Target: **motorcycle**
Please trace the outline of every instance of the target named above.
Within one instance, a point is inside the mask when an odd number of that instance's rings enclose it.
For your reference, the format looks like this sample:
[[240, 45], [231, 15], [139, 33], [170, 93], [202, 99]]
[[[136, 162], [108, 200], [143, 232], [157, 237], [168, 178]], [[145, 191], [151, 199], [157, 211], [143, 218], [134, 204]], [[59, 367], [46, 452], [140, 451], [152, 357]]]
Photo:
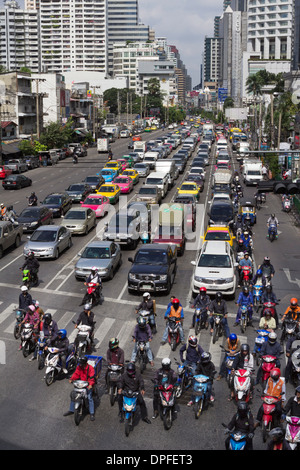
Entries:
[[16, 322], [14, 328], [14, 335], [15, 339], [19, 339], [21, 335], [21, 330], [22, 328], [21, 323], [25, 317], [26, 311], [25, 309], [20, 309], [14, 309], [15, 313], [16, 311]]
[[300, 385], [300, 350], [298, 349], [294, 350], [291, 357], [292, 366], [291, 373], [291, 381], [295, 386], [296, 387]]
[[[91, 350], [92, 342], [91, 335], [92, 327], [88, 325], [82, 325], [80, 324], [76, 326], [78, 331], [74, 343], [76, 356], [79, 357], [82, 355], [86, 354], [86, 353], [90, 348]], [[73, 323], [75, 323], [74, 320]]]
[[175, 392], [176, 388], [171, 384], [168, 383], [167, 380], [163, 380], [163, 383], [158, 386], [159, 394], [159, 410], [160, 416], [163, 421], [165, 431], [168, 430], [172, 427], [174, 410], [175, 406]]
[[255, 340], [256, 352], [252, 354], [254, 355], [252, 356], [256, 356], [256, 363], [258, 367], [261, 363], [259, 354], [260, 353], [261, 349], [263, 343], [268, 340], [269, 331], [268, 331], [264, 329], [259, 329], [255, 331], [259, 334], [258, 335]]
[[249, 287], [251, 282], [252, 275], [252, 271], [250, 267], [248, 266], [242, 266], [242, 272], [241, 281], [243, 286], [245, 286]]
[[291, 450], [299, 450], [300, 448], [300, 418], [298, 417], [290, 416], [286, 416], [286, 419], [285, 417], [287, 423], [286, 428], [285, 439], [289, 444]]
[[[45, 360], [45, 365], [46, 369], [45, 376], [45, 381], [48, 387], [54, 382], [55, 378], [62, 374], [62, 366], [59, 354], [59, 349], [55, 347], [48, 347], [48, 354]], [[69, 347], [68, 353], [66, 361], [66, 366], [68, 373], [72, 372], [75, 370], [77, 362], [75, 355], [75, 348], [73, 343]]]
[[146, 348], [146, 343], [143, 341], [138, 341], [137, 344], [137, 350], [136, 361], [137, 363], [138, 361], [141, 374], [143, 373], [146, 368], [146, 366], [148, 362], [148, 358]]
[[245, 450], [247, 441], [247, 438], [248, 434], [244, 432], [238, 431], [230, 431], [224, 423], [221, 424], [226, 428], [226, 429], [225, 433], [230, 434], [229, 449], [230, 450]]
[[279, 301], [278, 299], [278, 302], [264, 302], [262, 306], [262, 310], [260, 318], [261, 318], [264, 316], [265, 316], [267, 308], [269, 310], [271, 315], [276, 321], [277, 324], [277, 318], [276, 305], [278, 305]]
[[271, 242], [272, 242], [278, 237], [277, 234], [277, 228], [276, 224], [270, 224], [268, 230], [268, 237], [270, 241]]
[[260, 192], [261, 198], [262, 203], [265, 203], [266, 201], [266, 193], [262, 192], [261, 194]]
[[261, 301], [263, 290], [263, 285], [262, 285], [257, 284], [252, 287], [252, 291], [254, 306], [256, 307], [256, 311], [258, 311], [258, 309], [261, 303]]
[[75, 380], [73, 383], [74, 387], [73, 391], [71, 393], [71, 399], [74, 403], [75, 407], [74, 408], [74, 420], [76, 425], [78, 426], [79, 425], [83, 415], [83, 412], [89, 410], [89, 406], [87, 394], [87, 388], [89, 384], [87, 381], [79, 380]]
[[225, 333], [222, 321], [223, 317], [223, 315], [218, 314], [214, 314], [214, 322], [212, 338], [213, 344], [215, 344], [219, 337], [223, 336]]
[[28, 269], [23, 269], [22, 274], [22, 285], [26, 286], [29, 290], [30, 286], [31, 280], [30, 270]]
[[175, 385], [175, 392], [176, 398], [179, 398], [183, 393], [186, 390], [192, 385], [193, 379], [192, 367], [188, 365], [184, 365], [175, 360], [176, 364], [178, 365], [177, 374], [178, 374], [177, 381]]
[[273, 415], [275, 411], [276, 407], [276, 403], [280, 401], [282, 399], [281, 398], [269, 396], [270, 395], [265, 395], [262, 397], [263, 403], [263, 409], [262, 428], [262, 432], [263, 442], [266, 442], [268, 433], [275, 427], [274, 422]]
[[38, 337], [37, 330], [35, 330], [33, 326], [29, 323], [25, 323], [23, 326], [21, 333], [21, 344], [24, 358], [28, 357], [29, 354], [35, 350], [36, 345]]
[[75, 155], [74, 153], [73, 158], [72, 160], [73, 164], [77, 164], [78, 162], [78, 158], [76, 154]]
[[225, 364], [227, 372], [226, 376], [226, 380], [229, 386], [229, 388], [233, 378], [232, 376], [233, 364], [236, 356], [240, 354], [240, 352], [234, 352], [226, 351], [224, 347], [221, 344], [220, 347], [225, 353]]
[[276, 357], [271, 355], [266, 355], [261, 357], [261, 361], [262, 361], [261, 365], [262, 371], [262, 379], [263, 389], [270, 375], [271, 370], [275, 367], [276, 367]]
[[250, 318], [250, 311], [251, 307], [248, 305], [243, 304], [239, 306], [240, 312], [240, 322], [241, 332], [244, 333], [245, 333], [247, 325], [249, 324]]
[[170, 345], [172, 351], [175, 351], [177, 346], [180, 342], [180, 333], [179, 329], [180, 323], [179, 321], [176, 321], [176, 319], [172, 317], [168, 319], [167, 327], [168, 325], [168, 341]]
[[289, 197], [283, 196], [282, 201], [282, 203], [283, 211], [288, 212], [290, 212], [292, 205], [292, 199]]
[[31, 199], [30, 197], [26, 197], [28, 200], [28, 206], [32, 207], [33, 206], [37, 206], [37, 199], [33, 198], [35, 199]]
[[43, 369], [43, 368], [45, 364], [45, 347], [47, 344], [47, 340], [45, 336], [43, 331], [41, 331], [37, 342], [37, 350], [38, 368], [39, 370]]
[[295, 336], [298, 323], [297, 321], [290, 318], [286, 318], [283, 323], [282, 326], [282, 333], [280, 341], [281, 344], [283, 344], [286, 339], [287, 341], [289, 337], [294, 336]]
[[[149, 323], [151, 330], [153, 334], [156, 333], [156, 326], [154, 318], [154, 313], [148, 310], [139, 310], [137, 313], [137, 315], [142, 317], [145, 318], [146, 322]], [[152, 315], [152, 323], [150, 318]], [[153, 322], [154, 319], [154, 324]]]
[[195, 313], [195, 335], [197, 336], [200, 331], [204, 329], [207, 329], [207, 308], [205, 307], [201, 308], [196, 308]]
[[83, 304], [90, 304], [91, 306], [92, 307], [100, 303], [100, 299], [102, 286], [97, 286], [97, 283], [89, 282], [87, 283], [86, 284], [86, 292], [83, 298], [82, 303]]
[[243, 401], [247, 403], [250, 401], [251, 397], [251, 373], [249, 370], [243, 369], [239, 369], [234, 371], [233, 387], [234, 391], [234, 397], [236, 401], [236, 402], [241, 401]]
[[136, 411], [138, 392], [134, 392], [130, 390], [126, 390], [128, 391], [123, 391], [123, 407], [122, 412], [125, 416], [125, 434], [127, 437], [132, 430], [133, 430], [133, 426], [134, 416]]
[[108, 386], [110, 401], [111, 406], [113, 406], [117, 398], [117, 383], [121, 374], [122, 374], [123, 367], [122, 365], [114, 364], [108, 364], [107, 384]]
[[193, 390], [192, 399], [193, 399], [195, 419], [199, 419], [200, 416], [204, 408], [206, 408], [210, 402], [210, 398], [208, 395], [208, 387], [209, 377], [201, 374], [197, 375], [194, 375], [193, 380]]

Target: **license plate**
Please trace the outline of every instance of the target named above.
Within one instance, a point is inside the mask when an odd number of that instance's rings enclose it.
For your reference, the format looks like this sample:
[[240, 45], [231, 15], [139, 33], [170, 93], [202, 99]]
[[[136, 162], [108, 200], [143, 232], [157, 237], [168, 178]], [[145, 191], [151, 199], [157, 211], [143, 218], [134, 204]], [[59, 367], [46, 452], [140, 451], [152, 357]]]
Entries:
[[147, 289], [151, 289], [152, 287], [153, 286], [149, 284], [145, 284], [140, 288], [147, 290]]

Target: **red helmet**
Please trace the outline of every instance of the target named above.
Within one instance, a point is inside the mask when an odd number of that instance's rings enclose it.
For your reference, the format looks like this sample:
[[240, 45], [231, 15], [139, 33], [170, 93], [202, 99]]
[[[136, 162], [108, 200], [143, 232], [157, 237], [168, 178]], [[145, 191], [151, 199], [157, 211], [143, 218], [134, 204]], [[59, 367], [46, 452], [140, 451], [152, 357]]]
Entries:
[[175, 298], [172, 300], [172, 304], [175, 305], [173, 304], [178, 305], [180, 304], [180, 303], [179, 299]]
[[271, 370], [270, 375], [271, 378], [276, 381], [280, 378], [281, 373], [280, 369], [275, 367], [275, 368]]
[[201, 292], [199, 293], [205, 293], [205, 295], [207, 291], [206, 287], [200, 287], [199, 291]]

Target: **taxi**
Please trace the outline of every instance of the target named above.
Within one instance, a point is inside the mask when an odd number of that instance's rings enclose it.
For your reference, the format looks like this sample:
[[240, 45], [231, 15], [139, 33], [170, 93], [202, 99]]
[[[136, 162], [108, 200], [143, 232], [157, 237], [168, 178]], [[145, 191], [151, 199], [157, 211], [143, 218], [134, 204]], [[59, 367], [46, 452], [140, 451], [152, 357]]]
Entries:
[[200, 197], [200, 188], [196, 183], [192, 182], [188, 181], [190, 182], [185, 182], [178, 188], [178, 194], [179, 196], [183, 194], [194, 194], [197, 200], [198, 201]]
[[118, 185], [120, 188], [122, 195], [123, 193], [127, 194], [131, 192], [133, 188], [133, 179], [128, 176], [122, 175], [120, 175], [115, 178], [114, 183]]
[[144, 130], [144, 132], [151, 132], [151, 127], [146, 127]]
[[127, 167], [128, 169], [134, 166], [134, 160], [132, 156], [130, 155], [123, 155], [122, 159], [126, 161], [127, 165]]
[[121, 158], [121, 159], [116, 160], [121, 163], [122, 169], [122, 173], [128, 166], [128, 164], [126, 159]]
[[156, 125], [152, 125], [151, 128], [151, 130], [157, 130], [157, 126]]
[[120, 195], [121, 191], [119, 186], [117, 184], [113, 183], [109, 183], [107, 184], [103, 184], [96, 192], [96, 193], [107, 197], [109, 200], [111, 204], [115, 204], [118, 202]]
[[99, 194], [93, 194], [95, 193], [88, 195], [88, 197], [82, 202], [81, 203], [81, 207], [86, 207], [92, 209], [96, 214], [96, 218], [104, 217], [108, 212], [109, 210], [109, 205], [110, 203], [108, 198]]
[[108, 161], [105, 165], [104, 168], [111, 168], [117, 171], [119, 175], [122, 171], [122, 166], [120, 162], [116, 160], [110, 160], [112, 161]]
[[232, 248], [235, 238], [231, 230], [228, 226], [224, 225], [214, 225], [212, 226], [208, 226], [205, 234], [203, 238], [202, 236], [204, 242], [207, 241], [227, 241]]
[[134, 185], [138, 183], [139, 181], [139, 174], [136, 169], [131, 168], [130, 169], [126, 169], [122, 174], [123, 176], [127, 176], [131, 178], [133, 181], [133, 183]]
[[118, 176], [118, 171], [112, 168], [103, 168], [100, 172], [99, 174], [104, 178], [105, 182], [105, 183], [109, 183], [113, 181], [116, 176]]

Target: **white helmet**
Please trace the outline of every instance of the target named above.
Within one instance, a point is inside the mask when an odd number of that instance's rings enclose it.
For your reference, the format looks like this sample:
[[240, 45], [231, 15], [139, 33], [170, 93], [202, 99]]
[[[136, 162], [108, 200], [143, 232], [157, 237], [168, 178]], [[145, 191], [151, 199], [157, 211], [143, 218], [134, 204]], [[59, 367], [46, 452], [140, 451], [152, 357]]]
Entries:
[[21, 291], [24, 292], [28, 291], [28, 290], [27, 286], [23, 285], [21, 288]]
[[90, 310], [91, 306], [89, 303], [86, 303], [84, 306], [84, 310]]
[[171, 359], [170, 361], [169, 357], [165, 357], [167, 358], [163, 358], [162, 361], [162, 368], [165, 369], [169, 369], [171, 365]]
[[146, 292], [143, 294], [143, 296], [144, 298], [149, 297], [150, 297], [150, 293]]
[[94, 265], [91, 269], [91, 271], [93, 271], [97, 272], [98, 270], [99, 269], [95, 266]]

